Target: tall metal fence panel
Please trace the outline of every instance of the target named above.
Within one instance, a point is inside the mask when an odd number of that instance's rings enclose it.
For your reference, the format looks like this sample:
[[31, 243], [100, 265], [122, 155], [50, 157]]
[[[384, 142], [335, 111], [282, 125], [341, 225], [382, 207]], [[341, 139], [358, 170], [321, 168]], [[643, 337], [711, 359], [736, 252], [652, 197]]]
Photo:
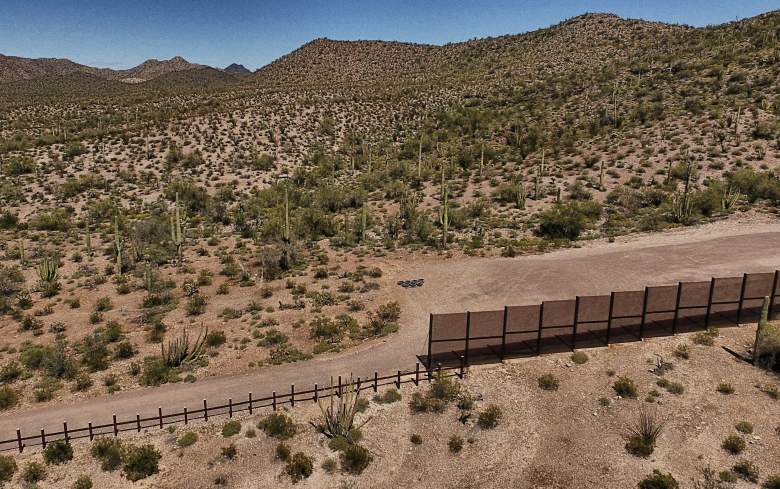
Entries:
[[530, 356], [640, 340], [644, 338], [707, 330], [712, 327], [729, 327], [757, 321], [760, 316], [764, 297], [770, 297], [769, 314], [774, 319], [780, 271], [746, 274], [740, 277], [713, 278], [707, 281], [682, 282], [672, 285], [646, 287], [642, 290], [613, 292], [609, 295], [579, 296], [573, 299], [545, 301], [537, 305], [507, 306], [502, 310], [431, 314], [430, 319], [427, 352], [421, 360], [430, 368], [438, 364], [455, 365], [463, 359], [468, 364], [493, 362], [507, 358]]

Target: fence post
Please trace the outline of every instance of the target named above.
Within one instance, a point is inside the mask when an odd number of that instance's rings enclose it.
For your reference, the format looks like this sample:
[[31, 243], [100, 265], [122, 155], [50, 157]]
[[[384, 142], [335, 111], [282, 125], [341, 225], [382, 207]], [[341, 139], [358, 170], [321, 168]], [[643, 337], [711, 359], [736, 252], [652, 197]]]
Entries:
[[16, 431], [17, 436], [17, 440], [19, 453], [23, 453], [24, 446], [22, 440], [21, 431], [18, 427]]
[[710, 287], [708, 296], [708, 300], [705, 319], [705, 328], [709, 328], [710, 319], [714, 290], [715, 278], [713, 277], [710, 283]]
[[772, 290], [772, 295], [770, 299], [770, 302], [768, 310], [768, 316], [770, 320], [773, 315], [773, 311], [775, 303], [775, 296], [776, 298], [778, 280], [780, 273], [777, 269], [774, 274], [774, 278]]
[[465, 354], [466, 362], [469, 363], [469, 354], [470, 334], [470, 325], [471, 319], [470, 315], [471, 315], [470, 311], [467, 311], [466, 324], [465, 350]]
[[738, 308], [736, 320], [738, 326], [740, 325], [743, 307], [745, 295], [747, 280], [747, 273], [744, 273], [742, 279]]
[[232, 398], [229, 398], [228, 400], [229, 414], [229, 418], [232, 418], [233, 414]]
[[141, 429], [140, 413], [137, 413], [136, 418], [137, 428], [137, 432], [140, 433]]
[[160, 407], [158, 407], [158, 412], [159, 428], [162, 429], [163, 429], [163, 421], [162, 408]]
[[290, 401], [291, 407], [294, 407], [295, 405], [295, 386], [296, 385], [292, 384], [291, 385]]
[[342, 378], [340, 374], [338, 377], [338, 398], [341, 398], [342, 394]]
[[506, 337], [508, 317], [508, 306], [504, 306], [503, 322], [502, 327], [502, 333], [501, 356], [501, 361], [503, 362], [505, 358], [506, 352]]
[[63, 430], [65, 441], [67, 442], [71, 441], [69, 439], [69, 435], [67, 421], [63, 421]]
[[277, 410], [276, 393], [274, 390], [272, 393], [272, 407], [273, 411], [275, 411]]
[[644, 294], [641, 319], [639, 333], [639, 337], [641, 341], [644, 336], [644, 331], [646, 319], [647, 303], [648, 302], [649, 288], [645, 286]]
[[184, 407], [183, 411], [184, 415], [184, 422], [186, 426], [188, 423], [188, 411], [187, 407]]
[[376, 370], [374, 373], [374, 382], [373, 389], [376, 394], [378, 391], [378, 374]]
[[314, 385], [314, 394], [313, 399], [315, 403], [318, 402], [318, 385], [316, 382]]
[[118, 432], [117, 419], [116, 414], [113, 414], [112, 417], [113, 424], [113, 428], [114, 436], [116, 437], [118, 436]]
[[41, 444], [44, 449], [47, 445], [46, 440], [45, 432], [44, 428], [41, 428], [40, 432], [41, 436]]
[[580, 305], [580, 296], [576, 296], [575, 303], [574, 315], [573, 328], [571, 343], [572, 343], [572, 351], [576, 350], [576, 338], [578, 326], [578, 317]]
[[544, 310], [544, 301], [539, 306], [539, 318], [538, 327], [537, 346], [537, 350], [536, 354], [539, 355], [541, 354], [541, 347], [543, 322]]
[[460, 371], [459, 378], [462, 379], [464, 378], [465, 372], [465, 360], [463, 356], [461, 355], [459, 356], [460, 364]]
[[416, 386], [419, 386], [419, 362], [416, 363], [415, 372], [415, 378], [414, 382]]
[[90, 421], [88, 424], [88, 428], [89, 438], [91, 442], [94, 438], [92, 422]]
[[249, 414], [252, 415], [253, 413], [253, 401], [252, 392], [249, 392], [248, 395], [248, 402], [249, 408], [248, 406]]
[[611, 335], [611, 330], [613, 318], [614, 303], [615, 293], [613, 290], [610, 294], [610, 298], [608, 314], [607, 325], [606, 338], [606, 342], [607, 347], [610, 343]]
[[401, 387], [401, 372], [399, 369], [397, 372], [397, 377], [396, 384], [398, 389], [402, 388]]
[[674, 315], [672, 330], [673, 335], [677, 335], [677, 328], [678, 324], [680, 307], [681, 297], [683, 286], [683, 282], [678, 282]]
[[428, 341], [427, 364], [428, 369], [430, 369], [432, 365], [432, 344], [433, 338], [432, 340], [433, 318], [432, 312], [429, 316], [429, 322]]
[[204, 420], [204, 421], [208, 421], [208, 413], [207, 400], [205, 399], [203, 399]]

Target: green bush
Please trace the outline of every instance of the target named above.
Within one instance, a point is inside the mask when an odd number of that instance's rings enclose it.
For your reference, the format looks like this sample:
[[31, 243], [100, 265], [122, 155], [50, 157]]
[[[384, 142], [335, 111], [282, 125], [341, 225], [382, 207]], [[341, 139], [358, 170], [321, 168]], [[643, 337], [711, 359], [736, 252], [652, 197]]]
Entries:
[[585, 229], [590, 221], [598, 218], [601, 214], [601, 206], [595, 202], [568, 202], [556, 204], [553, 208], [539, 213], [539, 225], [537, 229], [536, 234], [542, 237], [550, 239], [559, 239], [576, 240]]
[[556, 391], [559, 387], [559, 380], [552, 374], [544, 374], [538, 378], [538, 385], [541, 389], [551, 391]]
[[124, 448], [120, 440], [106, 437], [107, 438], [100, 438], [94, 441], [90, 449], [90, 453], [93, 458], [98, 459], [101, 463], [101, 469], [104, 471], [111, 471], [115, 470], [121, 466]]
[[418, 434], [413, 434], [410, 436], [410, 440], [412, 444], [418, 445], [422, 444], [423, 441], [421, 436]]
[[296, 483], [310, 476], [313, 472], [313, 465], [314, 461], [313, 458], [307, 456], [301, 452], [297, 452], [290, 458], [285, 467], [285, 471], [291, 478], [293, 483]]
[[5, 385], [0, 388], [0, 411], [9, 409], [16, 405], [18, 401], [18, 396], [15, 390], [9, 386]]
[[65, 463], [73, 459], [73, 450], [70, 444], [64, 440], [57, 440], [48, 444], [43, 451], [43, 456], [45, 463], [50, 465], [52, 464], [57, 465]]
[[759, 481], [759, 470], [757, 466], [751, 462], [746, 460], [742, 460], [734, 465], [732, 469], [738, 476], [744, 480], [755, 483]]
[[679, 484], [671, 474], [664, 474], [657, 470], [653, 470], [653, 473], [638, 483], [638, 489], [679, 489]]
[[291, 454], [291, 449], [287, 444], [283, 443], [279, 443], [276, 448], [275, 455], [278, 460], [285, 461], [289, 461]]
[[780, 475], [775, 475], [768, 477], [762, 485], [762, 489], [780, 489]]
[[145, 445], [138, 447], [129, 447], [125, 452], [123, 470], [126, 478], [134, 482], [145, 478], [157, 473], [159, 469], [158, 465], [161, 458], [160, 452], [151, 445]]
[[71, 487], [74, 489], [93, 489], [93, 483], [90, 477], [86, 475], [82, 475], [77, 479]]
[[458, 453], [463, 449], [464, 441], [462, 437], [458, 435], [452, 435], [448, 442], [448, 447], [451, 453]]
[[45, 479], [47, 474], [45, 468], [42, 464], [32, 461], [27, 464], [22, 472], [21, 476], [24, 481], [32, 484], [36, 483]]
[[638, 392], [633, 380], [627, 377], [620, 377], [620, 375], [613, 385], [613, 388], [618, 395], [624, 398], [635, 398], [638, 396]]
[[281, 440], [289, 439], [295, 435], [296, 431], [295, 425], [292, 419], [282, 413], [272, 413], [258, 423], [258, 428], [263, 430], [268, 436]]
[[357, 444], [353, 443], [348, 445], [341, 453], [340, 457], [342, 469], [346, 472], [357, 475], [363, 472], [368, 466], [372, 460], [372, 457], [368, 449]]
[[746, 448], [746, 444], [744, 440], [741, 436], [737, 435], [730, 435], [723, 441], [721, 447], [732, 455], [736, 455], [742, 452]]
[[479, 414], [478, 419], [478, 425], [483, 429], [492, 429], [496, 427], [502, 415], [501, 409], [495, 404], [491, 404], [486, 407], [486, 409]]
[[228, 422], [223, 426], [222, 431], [222, 436], [226, 438], [233, 436], [241, 432], [241, 422], [234, 420]]
[[401, 400], [402, 397], [400, 391], [394, 388], [386, 390], [383, 394], [374, 396], [373, 401], [382, 404], [387, 404], [396, 402]]
[[176, 445], [180, 447], [187, 447], [192, 445], [198, 441], [198, 437], [197, 433], [193, 432], [188, 432], [183, 435], [176, 440]]
[[170, 378], [171, 372], [170, 368], [161, 357], [148, 357], [144, 359], [143, 370], [140, 379], [140, 383], [145, 386], [158, 386], [167, 383]]
[[570, 358], [575, 364], [580, 365], [587, 363], [589, 359], [588, 355], [586, 353], [581, 351], [577, 351], [572, 354]]
[[10, 481], [18, 468], [16, 462], [13, 457], [5, 455], [0, 455], [0, 483]]
[[736, 424], [735, 427], [738, 432], [745, 434], [752, 434], [754, 429], [753, 424], [749, 422], [745, 421], [743, 421]]

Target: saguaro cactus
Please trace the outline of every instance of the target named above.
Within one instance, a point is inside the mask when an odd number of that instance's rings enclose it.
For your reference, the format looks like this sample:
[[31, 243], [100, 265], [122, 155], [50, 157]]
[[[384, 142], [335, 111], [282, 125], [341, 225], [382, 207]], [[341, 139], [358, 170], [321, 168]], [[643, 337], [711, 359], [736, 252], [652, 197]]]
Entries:
[[604, 177], [604, 161], [602, 160], [600, 164], [599, 177], [599, 190], [604, 191], [605, 189], [603, 181]]
[[179, 194], [176, 193], [175, 211], [171, 218], [171, 240], [176, 250], [176, 260], [179, 265], [181, 265], [183, 261], [183, 257], [184, 235], [182, 227], [182, 223], [179, 200]]
[[441, 189], [442, 201], [439, 214], [439, 220], [442, 227], [442, 243], [445, 248], [447, 244], [447, 238], [449, 226], [448, 194], [448, 190], [445, 182], [444, 171], [442, 168], [442, 180]]
[[91, 258], [93, 255], [92, 249], [91, 230], [91, 224], [88, 219], [85, 226], [85, 245], [87, 256]]
[[124, 240], [120, 234], [119, 225], [119, 221], [118, 217], [115, 217], [114, 222], [114, 245], [116, 256], [115, 271], [116, 275], [122, 275], [122, 256], [124, 249]]

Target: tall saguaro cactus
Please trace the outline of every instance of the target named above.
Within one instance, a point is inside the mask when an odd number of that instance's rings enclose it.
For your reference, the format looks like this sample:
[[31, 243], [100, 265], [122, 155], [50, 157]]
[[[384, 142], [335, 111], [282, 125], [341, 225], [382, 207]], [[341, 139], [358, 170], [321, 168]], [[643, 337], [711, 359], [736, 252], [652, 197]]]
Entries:
[[441, 191], [442, 201], [439, 216], [439, 220], [442, 227], [442, 245], [446, 247], [450, 219], [449, 218], [449, 213], [448, 190], [445, 181], [444, 170], [442, 167], [442, 176]]
[[119, 225], [119, 220], [117, 215], [114, 220], [114, 245], [116, 256], [115, 271], [116, 275], [122, 275], [122, 256], [124, 249], [124, 240], [120, 234]]
[[176, 259], [178, 264], [181, 265], [183, 261], [183, 257], [184, 235], [182, 227], [182, 223], [179, 199], [179, 194], [176, 193], [175, 213], [171, 216], [171, 240], [176, 250]]

